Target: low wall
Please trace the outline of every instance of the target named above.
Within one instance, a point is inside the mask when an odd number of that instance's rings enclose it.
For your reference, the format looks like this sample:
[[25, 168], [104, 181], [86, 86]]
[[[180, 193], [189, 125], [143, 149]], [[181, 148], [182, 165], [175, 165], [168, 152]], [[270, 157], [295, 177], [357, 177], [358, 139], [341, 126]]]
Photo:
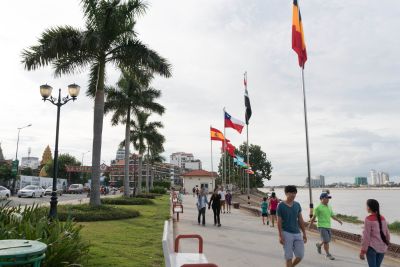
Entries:
[[[348, 232], [335, 229], [332, 229], [332, 236], [336, 239], [350, 243], [354, 245], [361, 246], [361, 235]], [[400, 245], [394, 244], [390, 244], [388, 250], [386, 254], [398, 259], [400, 259]], [[261, 216], [261, 209], [253, 206], [243, 205], [241, 205], [240, 208], [248, 211], [256, 215], [257, 216]], [[316, 232], [318, 232], [317, 226], [313, 225], [312, 224], [311, 231]], [[305, 224], [308, 226], [308, 223]]]

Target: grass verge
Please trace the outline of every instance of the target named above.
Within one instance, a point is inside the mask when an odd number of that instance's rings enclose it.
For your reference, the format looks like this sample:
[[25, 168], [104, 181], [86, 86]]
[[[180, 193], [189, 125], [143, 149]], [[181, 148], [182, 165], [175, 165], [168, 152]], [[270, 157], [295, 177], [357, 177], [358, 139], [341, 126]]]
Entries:
[[364, 222], [362, 221], [356, 216], [352, 216], [341, 214], [336, 214], [335, 216], [339, 219], [345, 222], [347, 222], [357, 224], [361, 224]]
[[146, 198], [137, 198], [125, 197], [121, 196], [123, 197], [111, 198], [102, 198], [101, 201], [102, 204], [111, 205], [151, 205], [155, 203], [150, 199]]
[[88, 262], [85, 266], [113, 266], [124, 267], [133, 266], [148, 267], [163, 266], [164, 262], [161, 242], [164, 220], [169, 219], [169, 205], [168, 196], [165, 195], [154, 200], [154, 205], [119, 206], [120, 209], [124, 209], [130, 211], [136, 210], [140, 212], [140, 216], [133, 219], [116, 220], [112, 221], [92, 222], [80, 223], [85, 227], [80, 231], [84, 239], [91, 243]]

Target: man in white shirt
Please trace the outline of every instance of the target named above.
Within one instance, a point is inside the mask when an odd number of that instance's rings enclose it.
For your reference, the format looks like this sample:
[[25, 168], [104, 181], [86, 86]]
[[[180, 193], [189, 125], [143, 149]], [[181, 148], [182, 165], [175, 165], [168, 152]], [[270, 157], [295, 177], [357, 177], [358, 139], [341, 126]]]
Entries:
[[224, 188], [222, 186], [221, 188], [218, 192], [218, 193], [221, 197], [220, 201], [221, 205], [221, 214], [222, 212], [225, 213], [225, 201], [226, 203], [225, 198], [226, 192]]

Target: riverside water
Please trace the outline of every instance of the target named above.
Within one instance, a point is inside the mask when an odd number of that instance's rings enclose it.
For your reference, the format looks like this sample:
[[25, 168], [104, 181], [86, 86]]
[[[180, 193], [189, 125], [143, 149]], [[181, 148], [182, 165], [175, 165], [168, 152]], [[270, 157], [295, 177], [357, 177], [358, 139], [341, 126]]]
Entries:
[[[366, 202], [368, 198], [373, 198], [379, 201], [381, 209], [381, 213], [389, 223], [396, 221], [400, 221], [400, 189], [394, 188], [353, 189], [329, 188], [330, 193], [332, 197], [330, 203], [335, 213], [356, 216], [363, 221], [368, 214], [366, 208]], [[302, 206], [304, 219], [308, 221], [309, 207], [309, 192], [308, 188], [298, 188], [296, 199]], [[362, 234], [362, 225], [357, 225], [348, 223], [344, 223], [343, 226], [333, 221], [332, 226], [334, 228], [359, 234]], [[319, 188], [312, 188], [312, 195], [314, 206], [315, 208], [319, 203], [319, 196], [323, 189]], [[274, 191], [279, 199], [284, 199], [285, 196], [283, 188], [275, 188]], [[400, 244], [400, 235], [392, 234], [392, 243]], [[260, 188], [260, 191], [271, 193], [270, 188]]]

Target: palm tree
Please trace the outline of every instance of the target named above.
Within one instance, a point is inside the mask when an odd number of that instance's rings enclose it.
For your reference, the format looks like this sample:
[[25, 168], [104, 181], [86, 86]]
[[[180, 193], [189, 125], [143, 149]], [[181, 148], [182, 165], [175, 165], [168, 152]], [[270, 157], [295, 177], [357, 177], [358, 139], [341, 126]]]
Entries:
[[94, 98], [94, 114], [92, 160], [92, 176], [90, 204], [96, 206], [100, 205], [100, 167], [103, 121], [104, 113], [104, 92], [105, 72], [107, 64], [126, 68], [134, 74], [144, 69], [157, 73], [166, 77], [171, 76], [171, 67], [167, 61], [140, 41], [133, 30], [136, 22], [136, 17], [145, 13], [147, 6], [142, 0], [127, 0], [123, 2], [119, 0], [81, 0], [86, 21], [84, 30], [74, 28], [70, 26], [61, 26], [48, 29], [43, 32], [38, 45], [32, 46], [24, 50], [22, 55], [25, 68], [29, 71], [51, 64], [54, 68], [55, 76], [72, 73], [90, 67], [89, 80], [87, 94]]
[[[139, 154], [138, 182], [137, 184], [136, 191], [137, 194], [141, 193], [142, 177], [142, 156], [146, 150], [146, 145], [161, 139], [165, 137], [159, 134], [158, 129], [163, 128], [163, 124], [157, 121], [155, 122], [148, 122], [148, 118], [152, 114], [144, 112], [139, 112], [136, 116], [136, 121], [131, 121], [131, 134], [130, 139], [131, 139], [135, 149], [137, 149]], [[148, 191], [148, 175], [146, 178], [146, 191]]]
[[143, 74], [141, 78], [124, 70], [122, 70], [122, 74], [120, 79], [117, 84], [118, 88], [108, 87], [106, 89], [107, 100], [105, 104], [105, 113], [112, 111], [114, 112], [111, 121], [113, 125], [117, 125], [120, 123], [125, 124], [125, 139], [124, 143], [125, 147], [125, 156], [124, 191], [124, 196], [129, 196], [130, 192], [129, 187], [129, 170], [130, 126], [129, 122], [131, 121], [131, 115], [137, 115], [140, 111], [144, 110], [148, 112], [154, 112], [160, 115], [164, 113], [165, 109], [162, 105], [154, 102], [155, 99], [161, 96], [161, 91], [148, 87], [152, 75], [148, 74]]
[[[147, 158], [148, 164], [150, 164], [152, 168], [151, 175], [151, 177], [150, 188], [153, 189], [154, 175], [153, 167], [155, 163], [160, 163], [166, 160], [165, 159], [161, 154], [164, 150], [163, 144], [165, 141], [165, 137], [160, 134], [156, 135], [154, 135], [154, 139], [149, 141], [148, 144], [148, 153]], [[147, 177], [149, 176], [148, 172], [147, 174], [146, 173]]]

